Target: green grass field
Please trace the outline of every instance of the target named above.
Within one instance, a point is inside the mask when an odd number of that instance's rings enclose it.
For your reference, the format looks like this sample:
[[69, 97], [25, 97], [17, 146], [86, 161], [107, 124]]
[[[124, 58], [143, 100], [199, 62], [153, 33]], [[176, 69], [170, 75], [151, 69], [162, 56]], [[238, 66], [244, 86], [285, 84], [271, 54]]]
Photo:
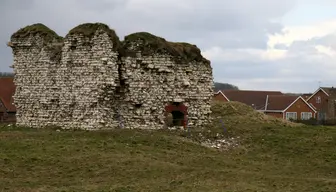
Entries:
[[[336, 127], [308, 126], [286, 126], [281, 124], [261, 121], [232, 121], [239, 119], [237, 114], [223, 117], [228, 131], [224, 132], [219, 124], [213, 125], [211, 134], [203, 130], [193, 130], [189, 133], [174, 131], [162, 131], [118, 130], [90, 132], [82, 131], [57, 131], [49, 129], [39, 130], [7, 126], [0, 127], [0, 191], [117, 191], [121, 192], [136, 191], [213, 191], [230, 192], [236, 191], [275, 192], [280, 191], [311, 192], [319, 192], [336, 191]], [[227, 151], [220, 151], [202, 146], [195, 142], [198, 138], [199, 132], [211, 139], [216, 133], [222, 133], [224, 138], [228, 137], [239, 136], [239, 145]]]

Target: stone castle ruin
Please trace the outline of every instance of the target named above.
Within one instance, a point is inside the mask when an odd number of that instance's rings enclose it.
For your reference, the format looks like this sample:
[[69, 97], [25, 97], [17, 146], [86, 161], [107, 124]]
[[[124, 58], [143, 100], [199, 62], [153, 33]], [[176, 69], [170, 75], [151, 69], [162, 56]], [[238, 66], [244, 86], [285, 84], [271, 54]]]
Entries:
[[[14, 80], [16, 87], [14, 102], [17, 108], [17, 125], [34, 127], [57, 126], [65, 128], [78, 128], [91, 130], [111, 128], [135, 128], [156, 129], [168, 126], [201, 126], [207, 124], [210, 120], [210, 104], [213, 94], [213, 79], [210, 61], [202, 57], [200, 50], [194, 45], [186, 43], [174, 43], [145, 32], [130, 34], [121, 42], [115, 32], [106, 25], [101, 23], [86, 23], [73, 28], [64, 38], [59, 36], [43, 24], [35, 24], [22, 28], [12, 35], [8, 44], [12, 49], [14, 60], [13, 68], [15, 75]], [[171, 121], [167, 120], [170, 115]]]

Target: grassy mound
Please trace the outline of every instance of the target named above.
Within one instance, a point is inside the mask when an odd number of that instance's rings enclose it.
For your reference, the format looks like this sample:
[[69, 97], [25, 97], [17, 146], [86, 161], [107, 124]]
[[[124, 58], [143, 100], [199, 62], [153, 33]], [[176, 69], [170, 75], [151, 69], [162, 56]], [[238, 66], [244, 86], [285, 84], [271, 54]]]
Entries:
[[116, 50], [120, 48], [120, 42], [119, 38], [114, 30], [109, 27], [108, 25], [101, 23], [85, 23], [80, 25], [79, 25], [70, 30], [66, 37], [70, 35], [79, 34], [83, 35], [86, 37], [92, 38], [96, 32], [98, 30], [102, 30], [107, 33], [111, 40], [112, 40], [114, 47], [115, 51]]
[[44, 38], [47, 42], [50, 42], [54, 40], [60, 41], [63, 39], [62, 37], [57, 35], [58, 34], [43, 24], [39, 23], [36, 24], [30, 25], [20, 29], [11, 36], [11, 39], [20, 38], [26, 38], [30, 36], [31, 35], [37, 35], [37, 34]]
[[233, 125], [238, 123], [241, 124], [272, 124], [278, 126], [291, 126], [289, 127], [303, 126], [300, 124], [291, 122], [283, 119], [277, 118], [267, 115], [264, 114], [255, 110], [251, 107], [245, 104], [238, 102], [225, 102], [215, 101], [212, 103], [212, 107], [213, 117], [216, 119], [220, 119], [229, 124]]
[[251, 107], [245, 104], [238, 102], [227, 102], [213, 101], [211, 107], [212, 111], [213, 123], [205, 129], [209, 129], [215, 132], [224, 132], [231, 136], [249, 137], [250, 134], [259, 133], [264, 127], [281, 128], [290, 127], [288, 128], [299, 127], [305, 126], [303, 124], [295, 123], [278, 118], [273, 117], [262, 113], [255, 110]]
[[180, 60], [187, 61], [205, 61], [209, 62], [201, 55], [201, 52], [199, 48], [195, 45], [189, 44], [190, 43], [170, 42], [166, 41], [164, 38], [156, 36], [147, 32], [137, 32], [139, 33], [134, 33], [129, 35], [125, 37], [123, 43], [123, 47], [126, 49], [131, 46], [132, 46], [132, 43], [140, 40], [144, 42], [143, 43], [139, 48], [143, 55], [152, 55], [156, 53], [159, 54], [169, 54], [175, 57]]
[[[224, 103], [214, 102], [212, 106], [213, 116], [215, 120], [213, 125], [207, 129], [199, 130], [193, 129], [183, 135], [179, 132], [163, 130], [156, 131], [144, 130], [118, 130], [87, 132], [83, 131], [56, 131], [52, 129], [33, 129], [10, 126], [0, 126], [0, 164], [3, 168], [0, 172], [0, 188], [4, 191], [174, 191], [272, 191], [276, 192], [289, 191], [300, 191], [313, 192], [318, 191], [333, 192], [336, 187], [336, 157], [334, 150], [336, 143], [336, 127], [308, 126], [303, 126], [268, 117], [255, 111], [250, 107], [237, 102]], [[197, 137], [208, 133], [218, 137], [219, 132], [227, 138], [240, 136], [238, 145], [232, 150], [221, 152], [194, 142]], [[224, 122], [226, 131], [224, 131], [221, 123], [217, 120]]]
[[[245, 136], [250, 138], [234, 150], [223, 153], [197, 144], [170, 132], [161, 131], [127, 130], [99, 131], [95, 132], [75, 131], [58, 131], [47, 129], [42, 130], [14, 127], [0, 127], [0, 181], [0, 191], [126, 191], [230, 191], [270, 191], [274, 192], [293, 191], [316, 191], [333, 192], [336, 187], [336, 156], [334, 152], [336, 141], [336, 129], [324, 127], [276, 127], [272, 128], [259, 125], [261, 129]], [[236, 124], [234, 129], [245, 129], [244, 125]], [[256, 125], [250, 125], [250, 129], [256, 128]]]
[[[251, 135], [258, 134], [266, 127], [272, 129], [290, 128], [297, 127], [302, 127], [305, 125], [291, 122], [285, 120], [269, 116], [255, 110], [251, 107], [242, 103], [238, 102], [227, 102], [213, 101], [211, 107], [213, 120], [211, 124], [205, 127], [191, 128], [188, 133], [182, 133], [181, 136], [187, 136], [194, 141], [204, 144], [205, 143], [210, 143], [207, 145], [221, 150], [225, 150], [236, 147], [239, 137], [239, 142], [243, 142], [251, 137]], [[219, 144], [221, 142], [227, 143], [225, 145]], [[214, 146], [218, 144], [221, 146]]]

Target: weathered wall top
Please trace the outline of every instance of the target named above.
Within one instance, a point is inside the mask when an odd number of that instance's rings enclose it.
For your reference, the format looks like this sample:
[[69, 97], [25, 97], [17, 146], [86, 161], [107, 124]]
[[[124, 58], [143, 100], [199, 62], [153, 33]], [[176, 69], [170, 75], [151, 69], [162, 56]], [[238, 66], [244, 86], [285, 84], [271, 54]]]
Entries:
[[[113, 43], [113, 49], [119, 53], [124, 56], [131, 56], [135, 54], [128, 54], [134, 51], [141, 51], [143, 56], [151, 56], [154, 54], [164, 54], [171, 55], [175, 59], [188, 62], [193, 61], [211, 63], [203, 57], [199, 48], [195, 45], [183, 42], [170, 42], [161, 37], [156, 36], [147, 32], [139, 32], [135, 33], [125, 36], [124, 41], [121, 42], [115, 31], [105, 24], [101, 23], [85, 23], [73, 28], [69, 32], [65, 37], [66, 39], [74, 35], [82, 35], [91, 39], [95, 35], [97, 31], [101, 31], [106, 33], [111, 39]], [[11, 41], [13, 42], [23, 38], [27, 38], [38, 35], [44, 39], [43, 44], [47, 44], [53, 42], [59, 43], [64, 41], [64, 38], [60, 36], [55, 32], [43, 24], [38, 23], [36, 24], [30, 25], [20, 29], [11, 36]], [[16, 46], [13, 44], [9, 43], [8, 46]]]
[[115, 31], [105, 24], [101, 23], [87, 23], [79, 25], [78, 26], [70, 30], [68, 34], [64, 37], [67, 38], [73, 35], [84, 35], [82, 36], [87, 37], [90, 39], [94, 36], [97, 31], [102, 31], [106, 33], [110, 38], [112, 41], [114, 46], [113, 47], [114, 50], [118, 50], [119, 49], [121, 45], [120, 40]]
[[140, 42], [136, 48], [143, 53], [141, 54], [147, 56], [155, 54], [167, 54], [185, 61], [207, 61], [201, 54], [200, 50], [197, 46], [188, 43], [180, 42], [170, 42], [161, 37], [156, 36], [147, 32], [139, 32], [128, 35], [124, 38], [123, 45], [123, 49], [129, 49], [132, 45], [133, 42]]
[[55, 32], [43, 24], [39, 23], [31, 25], [29, 25], [20, 29], [11, 36], [11, 40], [15, 39], [19, 39], [28, 38], [32, 35], [32, 36], [39, 35], [45, 40], [45, 43], [51, 42], [55, 40], [61, 41], [62, 39], [63, 41], [63, 37], [60, 36]]

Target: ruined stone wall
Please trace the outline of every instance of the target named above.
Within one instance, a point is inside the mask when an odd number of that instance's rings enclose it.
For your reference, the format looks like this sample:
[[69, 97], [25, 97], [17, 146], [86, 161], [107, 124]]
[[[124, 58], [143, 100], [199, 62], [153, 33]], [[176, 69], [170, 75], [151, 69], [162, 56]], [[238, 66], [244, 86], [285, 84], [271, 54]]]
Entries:
[[[87, 129], [95, 129], [99, 127], [113, 127], [117, 122], [113, 121], [114, 111], [114, 107], [116, 103], [115, 92], [118, 83], [118, 68], [117, 63], [118, 57], [118, 53], [113, 50], [114, 45], [110, 38], [104, 31], [99, 30], [94, 33], [92, 37], [87, 37], [82, 34], [75, 34], [67, 36], [64, 41], [64, 46], [62, 52], [62, 56], [59, 67], [57, 70], [57, 85], [60, 89], [59, 110], [61, 117], [62, 126], [69, 127], [84, 127]], [[105, 92], [106, 88], [111, 92]]]
[[172, 102], [180, 102], [188, 107], [189, 124], [204, 125], [210, 117], [210, 100], [212, 92], [210, 88], [212, 81], [212, 72], [208, 65], [199, 62], [187, 63], [176, 63], [170, 55], [139, 56], [137, 57], [129, 57], [123, 58], [122, 65], [124, 71], [123, 76], [127, 89], [125, 100], [126, 102], [121, 109], [127, 126], [132, 127], [161, 127], [164, 123], [164, 117], [165, 107]]
[[55, 89], [54, 91], [56, 74], [55, 72], [59, 64], [53, 53], [53, 48], [58, 49], [59, 43], [56, 39], [49, 39], [39, 34], [12, 38], [11, 43], [16, 46], [13, 50], [14, 60], [13, 66], [15, 75], [14, 80], [17, 87], [14, 97], [14, 103], [17, 108], [16, 116], [18, 125], [35, 126], [48, 122], [53, 115], [51, 115], [55, 106], [49, 102], [53, 97]]
[[[72, 29], [62, 41], [49, 29], [42, 25], [43, 34], [41, 30], [41, 23], [20, 30], [12, 36], [10, 44], [13, 50], [14, 60], [15, 83], [17, 88], [14, 99], [17, 110], [17, 124], [26, 126], [39, 127], [50, 125], [61, 126], [65, 128], [75, 128], [94, 129], [122, 127], [127, 128], [162, 128], [165, 120], [164, 111], [166, 105], [177, 100], [188, 107], [189, 119], [189, 124], [200, 126], [205, 125], [210, 119], [210, 103], [213, 91], [212, 69], [209, 62], [201, 56], [198, 47], [182, 44], [173, 44], [155, 36], [146, 34], [144, 39], [142, 35], [126, 37], [124, 42], [120, 42], [114, 31], [103, 24], [83, 24]], [[190, 53], [193, 57], [182, 58], [183, 54]], [[28, 28], [34, 28], [33, 33], [29, 33]]]

